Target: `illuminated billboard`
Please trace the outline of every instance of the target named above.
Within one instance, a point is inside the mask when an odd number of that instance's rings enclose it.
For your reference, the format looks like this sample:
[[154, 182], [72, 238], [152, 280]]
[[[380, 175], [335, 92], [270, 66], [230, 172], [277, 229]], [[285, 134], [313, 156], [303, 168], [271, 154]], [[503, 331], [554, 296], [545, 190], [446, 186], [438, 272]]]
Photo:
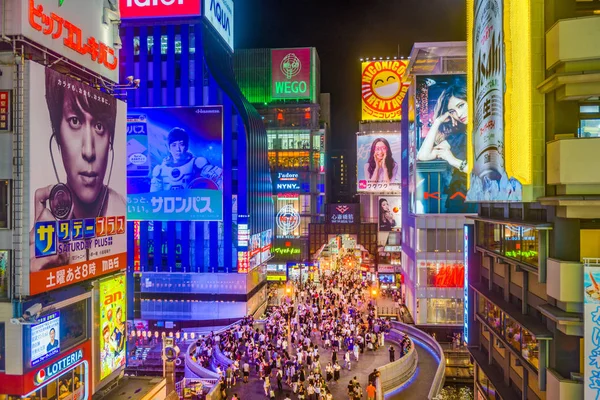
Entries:
[[327, 222], [333, 224], [352, 224], [360, 222], [360, 204], [327, 204]]
[[584, 394], [586, 399], [596, 399], [600, 394], [600, 388], [597, 381], [600, 376], [598, 369], [598, 356], [600, 353], [600, 341], [597, 339], [600, 331], [600, 269], [599, 265], [585, 263], [584, 267], [583, 278], [584, 302], [584, 366]]
[[38, 318], [37, 324], [31, 327], [31, 339], [30, 358], [32, 367], [44, 362], [45, 361], [60, 352], [60, 345], [59, 341], [60, 335], [60, 314], [58, 311]]
[[467, 190], [467, 128], [469, 121], [467, 98], [467, 84], [465, 75], [434, 75], [416, 77], [415, 105], [416, 109], [415, 117], [416, 153], [415, 198], [416, 214], [441, 213], [476, 213], [476, 204], [465, 203]]
[[357, 164], [358, 192], [400, 192], [401, 188], [400, 164], [401, 146], [401, 137], [399, 132], [393, 133], [383, 133], [361, 134], [357, 135]]
[[121, 367], [125, 365], [126, 358], [125, 349], [125, 343], [127, 338], [126, 325], [126, 279], [124, 273], [99, 282], [100, 333], [100, 380], [102, 380]]
[[361, 76], [362, 94], [362, 120], [366, 121], [373, 120], [400, 120], [401, 116], [401, 105], [405, 95], [408, 91], [409, 85], [402, 83], [402, 76], [406, 69], [405, 61], [395, 60], [370, 61], [362, 62], [362, 72]]
[[215, 0], [119, 0], [120, 12], [121, 19], [156, 18], [160, 18], [192, 16], [198, 16], [201, 12], [201, 2], [206, 3]]
[[[227, 45], [232, 52], [234, 48], [234, 4], [233, 0], [202, 0], [203, 6], [203, 14], [206, 20], [212, 26]], [[196, 0], [194, 3], [198, 3]]]
[[378, 215], [379, 231], [387, 232], [394, 231], [400, 231], [401, 229], [402, 214], [401, 207], [401, 196], [380, 196], [378, 199]]
[[517, 0], [467, 0], [468, 75], [470, 79], [468, 89], [469, 114], [473, 120], [469, 122], [467, 147], [468, 171], [469, 175], [467, 201], [479, 202], [500, 201], [513, 202], [534, 201], [545, 192], [543, 174], [534, 174], [533, 170], [543, 170], [543, 157], [534, 157], [534, 153], [543, 155], [545, 139], [544, 124], [539, 122], [544, 117], [537, 114], [534, 119], [534, 109], [541, 109], [543, 114], [544, 95], [536, 89], [537, 82], [545, 80], [543, 51], [535, 49], [532, 45], [532, 37], [544, 36], [544, 21], [530, 16], [543, 11], [543, 5]]
[[310, 98], [312, 91], [311, 83], [312, 53], [310, 48], [297, 48], [293, 49], [271, 49], [272, 99], [289, 99]]
[[109, 95], [39, 64], [28, 62], [29, 74], [29, 147], [29, 174], [30, 268], [29, 295], [46, 292], [126, 268], [126, 180], [121, 171], [125, 171], [125, 150], [126, 104]]
[[222, 187], [223, 183], [222, 152], [223, 113], [221, 106], [206, 106], [202, 107], [144, 108], [128, 109], [127, 175], [128, 197], [128, 215], [130, 219], [171, 221], [176, 220], [217, 221], [222, 219]]

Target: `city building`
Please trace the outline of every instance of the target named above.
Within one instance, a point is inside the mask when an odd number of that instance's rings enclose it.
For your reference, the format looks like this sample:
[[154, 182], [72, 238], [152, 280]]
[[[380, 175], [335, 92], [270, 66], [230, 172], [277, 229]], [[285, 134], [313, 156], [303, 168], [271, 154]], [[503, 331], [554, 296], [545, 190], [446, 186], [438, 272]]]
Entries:
[[320, 91], [320, 61], [315, 47], [280, 49], [240, 49], [234, 53], [234, 67], [238, 84], [242, 92], [258, 111], [266, 128], [273, 187], [272, 195], [275, 208], [276, 229], [272, 251], [274, 257], [267, 265], [269, 279], [278, 280], [287, 275], [287, 267], [309, 259], [309, 224], [322, 222], [325, 216], [327, 140], [330, 124], [330, 95]]
[[[261, 117], [239, 89], [232, 69], [234, 6], [232, 1], [197, 3], [194, 7], [178, 4], [152, 10], [134, 5], [121, 9], [121, 33], [122, 41], [121, 74], [122, 80], [132, 77], [139, 80], [139, 88], [127, 92], [129, 153], [142, 160], [134, 167], [128, 168], [127, 175], [129, 193], [128, 258], [132, 278], [130, 288], [134, 293], [129, 321], [137, 332], [164, 332], [171, 336], [187, 327], [226, 325], [247, 315], [261, 314], [266, 306], [266, 261], [270, 258], [274, 224], [271, 176], [268, 163], [267, 137]], [[144, 148], [151, 159], [150, 166], [145, 162]], [[177, 154], [182, 146], [185, 155]], [[185, 191], [173, 192], [175, 188]]]
[[[416, 325], [429, 332], [434, 332], [444, 342], [450, 334], [462, 332], [464, 307], [463, 300], [464, 275], [463, 246], [463, 227], [468, 221], [465, 215], [476, 212], [476, 205], [466, 203], [466, 136], [468, 116], [455, 110], [463, 110], [462, 103], [457, 106], [457, 101], [466, 101], [467, 86], [466, 71], [466, 44], [462, 42], [414, 43], [404, 78], [409, 87], [402, 112], [402, 152], [407, 155], [402, 160], [402, 178], [405, 190], [402, 197], [402, 270], [404, 278], [403, 293], [408, 310]], [[445, 147], [449, 152], [440, 153]]]
[[[475, 366], [475, 398], [512, 399], [585, 399], [598, 397], [598, 288], [600, 245], [598, 194], [600, 187], [597, 151], [600, 147], [598, 129], [600, 105], [597, 73], [600, 52], [595, 33], [600, 26], [599, 3], [570, 0], [505, 1], [468, 0], [469, 113], [472, 117], [468, 148], [470, 181], [467, 199], [478, 203], [478, 214], [472, 217], [476, 225], [466, 231], [468, 282], [468, 296], [465, 334]], [[491, 6], [503, 2], [503, 12]]]
[[[127, 317], [127, 295], [126, 180], [120, 172], [126, 169], [126, 103], [118, 98], [120, 44], [117, 8], [101, 1], [64, 3], [51, 0], [7, 0], [2, 2], [0, 53], [0, 250], [0, 399], [39, 398], [90, 398], [103, 395], [118, 383], [124, 388], [129, 380], [121, 380], [126, 361]], [[138, 398], [154, 395], [166, 396], [166, 381], [137, 378]]]
[[371, 224], [376, 227], [377, 250], [371, 254], [369, 269], [374, 279], [378, 278], [382, 289], [401, 291], [403, 278], [401, 272], [401, 233], [403, 229], [402, 213], [401, 148], [400, 120], [402, 116], [402, 106], [408, 87], [402, 80], [407, 65], [404, 57], [361, 59], [361, 106], [362, 116], [358, 126], [356, 154], [355, 182], [361, 209], [361, 224]]
[[347, 203], [351, 203], [355, 194], [355, 183], [352, 176], [351, 177], [352, 168], [349, 168], [352, 164], [349, 158], [348, 152], [341, 150], [332, 150], [329, 152], [328, 183], [328, 198], [332, 202]]

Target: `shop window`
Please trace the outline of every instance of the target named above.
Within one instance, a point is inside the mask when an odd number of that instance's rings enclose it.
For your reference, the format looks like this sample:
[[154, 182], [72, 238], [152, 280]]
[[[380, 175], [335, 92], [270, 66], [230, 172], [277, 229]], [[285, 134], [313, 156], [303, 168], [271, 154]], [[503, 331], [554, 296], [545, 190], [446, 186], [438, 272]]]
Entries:
[[10, 214], [10, 180], [0, 180], [0, 229], [5, 229], [9, 228]]
[[537, 369], [539, 366], [539, 345], [536, 337], [527, 330], [522, 327], [522, 342], [521, 353], [524, 359], [526, 360]]
[[521, 326], [514, 321], [513, 319], [506, 315], [505, 320], [505, 338], [512, 347], [517, 351], [521, 351], [521, 336], [522, 338]]
[[427, 323], [440, 324], [458, 324], [464, 322], [463, 315], [463, 303], [462, 299], [427, 299]]
[[61, 315], [60, 325], [61, 345], [61, 352], [77, 344], [86, 338], [88, 329], [87, 326], [87, 300], [83, 300], [69, 305], [60, 309]]

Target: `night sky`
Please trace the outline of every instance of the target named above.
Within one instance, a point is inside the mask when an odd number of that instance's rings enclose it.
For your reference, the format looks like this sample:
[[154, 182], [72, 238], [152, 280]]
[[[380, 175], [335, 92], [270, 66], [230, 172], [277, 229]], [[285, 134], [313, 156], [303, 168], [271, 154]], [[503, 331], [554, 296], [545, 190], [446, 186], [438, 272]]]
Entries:
[[316, 47], [321, 63], [321, 92], [331, 93], [332, 133], [329, 144], [329, 149], [351, 150], [355, 145], [355, 136], [360, 118], [360, 57], [382, 57], [398, 55], [408, 57], [414, 42], [453, 41], [466, 40], [466, 9], [465, 0], [241, 0], [235, 0], [235, 48]]

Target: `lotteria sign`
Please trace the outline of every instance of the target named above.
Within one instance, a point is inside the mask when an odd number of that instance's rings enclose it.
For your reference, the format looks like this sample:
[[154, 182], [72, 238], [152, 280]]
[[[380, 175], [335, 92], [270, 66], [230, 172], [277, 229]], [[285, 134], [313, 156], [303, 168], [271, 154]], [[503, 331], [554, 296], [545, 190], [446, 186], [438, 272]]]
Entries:
[[83, 349], [78, 349], [72, 353], [54, 362], [48, 366], [38, 371], [34, 379], [34, 382], [36, 386], [42, 385], [45, 382], [51, 380], [56, 377], [63, 372], [70, 369], [83, 360]]
[[234, 43], [234, 35], [233, 31], [234, 27], [234, 5], [232, 0], [203, 0], [203, 14], [208, 22], [217, 32], [233, 53]]
[[294, 49], [274, 49], [271, 51], [272, 87], [272, 98], [276, 99], [287, 98], [293, 99], [304, 98], [309, 98], [311, 95], [311, 78], [312, 60], [310, 48], [298, 48]]
[[152, 18], [178, 17], [187, 16], [199, 16], [201, 13], [201, 0], [119, 0], [120, 6], [120, 11], [121, 19]]

